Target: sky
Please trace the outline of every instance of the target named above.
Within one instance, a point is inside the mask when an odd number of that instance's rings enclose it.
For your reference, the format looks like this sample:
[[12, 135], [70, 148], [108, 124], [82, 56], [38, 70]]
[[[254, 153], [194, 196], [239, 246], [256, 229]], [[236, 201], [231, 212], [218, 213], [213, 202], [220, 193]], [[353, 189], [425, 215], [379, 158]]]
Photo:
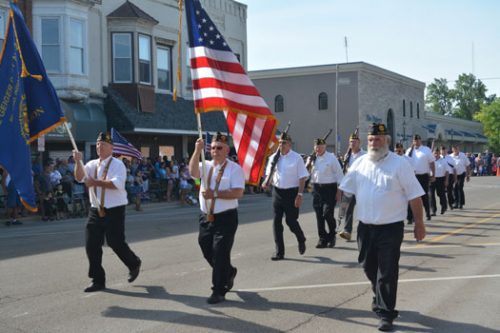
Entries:
[[[451, 89], [461, 73], [472, 73], [487, 86], [487, 95], [495, 94], [500, 98], [500, 1], [494, 0], [236, 0], [247, 5], [248, 70], [254, 70], [340, 63], [362, 61], [429, 84], [436, 78], [446, 78]], [[347, 55], [344, 40], [345, 36], [348, 42]]]

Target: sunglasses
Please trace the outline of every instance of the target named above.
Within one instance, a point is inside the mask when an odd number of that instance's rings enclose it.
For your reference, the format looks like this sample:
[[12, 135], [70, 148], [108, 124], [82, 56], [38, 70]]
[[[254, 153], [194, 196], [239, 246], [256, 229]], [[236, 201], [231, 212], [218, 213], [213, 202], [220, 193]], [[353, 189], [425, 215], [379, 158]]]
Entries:
[[211, 150], [221, 150], [224, 148], [221, 146], [211, 146]]

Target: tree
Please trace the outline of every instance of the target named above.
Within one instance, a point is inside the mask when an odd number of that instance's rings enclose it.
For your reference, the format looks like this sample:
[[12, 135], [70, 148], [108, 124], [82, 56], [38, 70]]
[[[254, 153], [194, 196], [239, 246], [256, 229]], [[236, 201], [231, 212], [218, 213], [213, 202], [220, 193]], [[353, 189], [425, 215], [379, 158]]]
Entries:
[[460, 75], [455, 84], [452, 95], [456, 105], [453, 111], [453, 115], [457, 117], [469, 120], [472, 120], [475, 114], [480, 111], [482, 105], [486, 99], [486, 94], [487, 88], [483, 83], [472, 74], [464, 74], [466, 73]]
[[474, 117], [475, 119], [480, 121], [483, 125], [485, 135], [488, 137], [489, 146], [490, 150], [500, 154], [500, 98], [496, 98], [495, 101], [488, 105], [482, 105], [480, 110]]
[[450, 115], [452, 111], [452, 93], [448, 87], [448, 83], [446, 79], [443, 78], [439, 79], [434, 79], [434, 82], [428, 85], [427, 90], [426, 102], [432, 111], [444, 115]]

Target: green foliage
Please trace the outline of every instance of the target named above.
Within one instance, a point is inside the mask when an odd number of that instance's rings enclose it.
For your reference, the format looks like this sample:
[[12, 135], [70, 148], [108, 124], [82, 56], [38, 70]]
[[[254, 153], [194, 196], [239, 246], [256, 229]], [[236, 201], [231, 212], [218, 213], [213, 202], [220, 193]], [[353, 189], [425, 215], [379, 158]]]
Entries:
[[490, 150], [496, 153], [500, 153], [500, 98], [497, 98], [489, 104], [483, 104], [481, 107], [479, 112], [475, 114], [474, 119], [480, 121], [483, 125], [485, 135], [488, 137], [488, 141]]
[[472, 74], [461, 74], [455, 84], [452, 95], [455, 101], [456, 105], [455, 109], [453, 111], [453, 115], [463, 119], [472, 120], [474, 115], [479, 111], [486, 98], [486, 86]]
[[433, 80], [435, 81], [427, 86], [427, 91], [426, 102], [430, 107], [432, 111], [443, 115], [447, 115], [451, 114], [452, 106], [452, 102], [450, 90], [448, 87], [448, 83], [446, 79], [442, 78]]
[[487, 89], [483, 82], [475, 77], [473, 74], [464, 74], [460, 74], [453, 89], [448, 89], [448, 83], [446, 79], [434, 79], [434, 82], [428, 85], [427, 90], [426, 102], [432, 111], [445, 115], [451, 115], [460, 118], [470, 120], [474, 119], [474, 115], [478, 113], [483, 105], [488, 105], [494, 102], [496, 98], [496, 95], [486, 96]]

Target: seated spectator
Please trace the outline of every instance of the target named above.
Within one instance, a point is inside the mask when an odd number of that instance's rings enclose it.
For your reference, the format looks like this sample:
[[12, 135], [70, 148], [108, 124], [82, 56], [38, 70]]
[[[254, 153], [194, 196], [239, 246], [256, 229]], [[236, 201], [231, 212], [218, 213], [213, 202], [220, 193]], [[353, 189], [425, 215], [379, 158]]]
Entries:
[[187, 203], [186, 198], [188, 194], [192, 191], [193, 187], [191, 183], [191, 176], [190, 176], [188, 168], [185, 166], [181, 166], [179, 170], [180, 180], [180, 204], [183, 205]]
[[57, 185], [54, 195], [56, 203], [57, 210], [56, 211], [56, 218], [59, 220], [67, 217], [68, 209], [68, 204], [70, 200], [70, 196], [64, 190], [62, 185], [60, 184], [61, 185]]

